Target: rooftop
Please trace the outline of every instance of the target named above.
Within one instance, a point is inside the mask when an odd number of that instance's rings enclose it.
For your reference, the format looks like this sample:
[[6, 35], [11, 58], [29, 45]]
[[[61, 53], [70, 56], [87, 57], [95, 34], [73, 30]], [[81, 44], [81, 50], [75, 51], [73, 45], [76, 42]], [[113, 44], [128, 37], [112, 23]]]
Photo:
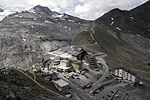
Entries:
[[61, 60], [61, 62], [68, 63], [70, 61], [68, 60]]
[[44, 58], [37, 58], [37, 60], [36, 58], [34, 62], [37, 63], [42, 63], [44, 60]]
[[64, 69], [65, 70], [70, 69], [70, 67], [58, 66], [59, 69]]
[[56, 81], [53, 81], [53, 82], [61, 87], [64, 87], [69, 85], [70, 84], [65, 81], [61, 79], [60, 79]]
[[133, 71], [120, 67], [113, 69], [116, 70], [123, 70], [135, 76], [136, 76], [136, 72], [135, 74]]
[[77, 51], [71, 55], [74, 56], [75, 56], [75, 57], [82, 53], [83, 52]]

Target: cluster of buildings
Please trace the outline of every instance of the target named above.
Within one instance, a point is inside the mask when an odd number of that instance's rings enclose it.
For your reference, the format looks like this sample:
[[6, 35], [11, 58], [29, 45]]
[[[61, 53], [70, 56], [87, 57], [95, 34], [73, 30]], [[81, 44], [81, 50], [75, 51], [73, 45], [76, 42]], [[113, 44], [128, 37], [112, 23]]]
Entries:
[[32, 66], [32, 71], [37, 72], [41, 71], [43, 69], [47, 68], [49, 70], [53, 69], [58, 71], [59, 72], [67, 72], [75, 70], [76, 71], [81, 71], [79, 70], [83, 69], [82, 62], [82, 60], [86, 60], [89, 64], [89, 66], [92, 70], [93, 69], [98, 67], [96, 58], [94, 57], [96, 56], [89, 55], [85, 50], [81, 49], [78, 50], [74, 52], [75, 53], [69, 54], [72, 56], [67, 56], [67, 57], [66, 59], [64, 55], [64, 58], [58, 55], [55, 57], [49, 58], [49, 60], [43, 58], [39, 58], [35, 59], [34, 64]]
[[48, 80], [52, 81], [56, 88], [63, 93], [65, 93], [65, 94], [70, 90], [69, 83], [62, 79], [57, 76], [58, 75], [60, 75], [60, 73], [64, 74], [64, 77], [68, 78], [72, 78], [73, 77], [74, 79], [78, 79], [78, 75], [75, 74], [78, 72], [82, 75], [85, 74], [81, 72], [85, 72], [86, 73], [85, 67], [82, 62], [82, 60], [86, 60], [89, 64], [89, 67], [92, 69], [97, 68], [97, 61], [95, 57], [96, 56], [93, 56], [89, 55], [86, 51], [82, 49], [78, 49], [78, 50], [73, 51], [69, 53], [68, 52], [64, 52], [60, 51], [56, 52], [56, 51], [50, 54], [49, 59], [42, 58], [38, 58], [34, 60], [34, 64], [32, 66], [32, 71], [37, 72], [42, 72], [49, 73], [45, 76], [44, 76], [46, 80]]
[[[55, 86], [58, 90], [64, 94], [68, 94], [71, 88], [70, 87], [68, 82], [62, 79], [65, 79], [63, 78], [79, 79], [79, 82], [77, 83], [86, 83], [86, 77], [83, 77], [88, 73], [86, 73], [87, 71], [99, 69], [101, 65], [97, 61], [95, 56], [87, 53], [85, 50], [81, 49], [76, 49], [78, 50], [72, 50], [65, 52], [59, 51], [55, 51], [51, 53], [48, 59], [43, 58], [39, 58], [35, 59], [34, 63], [32, 66], [32, 71], [37, 72], [44, 72], [49, 74], [45, 76], [45, 79], [50, 80]], [[116, 68], [112, 73], [115, 78], [121, 81], [134, 84], [135, 82], [136, 84], [136, 78], [134, 74], [134, 73], [131, 72], [122, 68]], [[83, 84], [87, 88], [91, 86], [91, 82], [89, 85], [89, 83], [85, 85]], [[86, 67], [82, 64], [84, 64], [90, 67]], [[101, 91], [100, 87], [97, 91]], [[86, 72], [84, 73], [82, 75], [82, 72]], [[84, 62], [81, 61], [85, 60], [84, 61]], [[81, 81], [82, 79], [83, 81], [83, 82]], [[77, 73], [78, 72], [80, 73]], [[61, 76], [62, 75], [64, 76]]]
[[89, 54], [84, 50], [80, 48], [81, 49], [79, 49], [71, 55], [75, 57], [76, 57], [77, 60], [84, 60], [85, 56]]
[[80, 71], [83, 67], [81, 63], [81, 62], [74, 60], [66, 59], [62, 59], [60, 60], [53, 60], [51, 63], [50, 70], [57, 70], [59, 72], [66, 72], [64, 73], [75, 71]]
[[113, 75], [117, 78], [115, 79], [121, 80], [125, 82], [131, 83], [135, 83], [136, 82], [136, 78], [134, 74], [122, 68], [117, 68], [119, 69], [115, 69], [113, 73]]
[[70, 89], [69, 83], [62, 79], [58, 77], [57, 73], [53, 72], [48, 74], [47, 73], [43, 73], [42, 76], [46, 78], [44, 79], [51, 81], [58, 90], [64, 94], [68, 94], [71, 88]]

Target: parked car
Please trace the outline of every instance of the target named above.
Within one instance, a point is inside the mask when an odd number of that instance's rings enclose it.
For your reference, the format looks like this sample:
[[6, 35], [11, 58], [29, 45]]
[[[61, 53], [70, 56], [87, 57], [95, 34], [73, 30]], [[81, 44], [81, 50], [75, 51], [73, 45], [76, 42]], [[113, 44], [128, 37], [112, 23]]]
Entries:
[[95, 91], [97, 93], [98, 93], [103, 89], [100, 88]]
[[91, 83], [87, 85], [86, 88], [89, 88], [93, 85]]
[[106, 95], [109, 97], [111, 97], [111, 95]]
[[98, 88], [94, 91], [95, 93], [96, 94], [97, 94], [105, 88], [102, 86]]
[[87, 89], [91, 87], [92, 85], [92, 83], [90, 83], [82, 87], [82, 89]]

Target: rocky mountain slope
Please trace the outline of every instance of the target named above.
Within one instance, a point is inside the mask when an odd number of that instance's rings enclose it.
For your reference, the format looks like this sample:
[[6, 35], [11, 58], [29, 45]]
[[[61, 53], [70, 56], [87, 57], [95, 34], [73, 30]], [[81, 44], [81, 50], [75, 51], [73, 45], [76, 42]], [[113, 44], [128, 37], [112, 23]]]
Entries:
[[[150, 53], [150, 7], [150, 0], [142, 5], [128, 11], [124, 10], [121, 10], [117, 8], [112, 10], [105, 14], [101, 17], [92, 22], [90, 25], [89, 31], [83, 32], [77, 35], [73, 42], [73, 44], [80, 45], [78, 46], [83, 46], [82, 43], [83, 40], [86, 46], [87, 47], [91, 48], [94, 50], [101, 51], [105, 52], [108, 56], [105, 58], [110, 67], [113, 68], [117, 67], [122, 66], [133, 71], [134, 72], [139, 76], [143, 78], [143, 80], [148, 87], [149, 87], [150, 82], [150, 78], [148, 77], [150, 74], [149, 72], [150, 68], [149, 63], [150, 63], [149, 59]], [[95, 43], [91, 45], [91, 41], [92, 37], [91, 36], [91, 32], [93, 36], [96, 43]]]
[[[93, 35], [95, 39], [98, 43], [99, 44], [94, 46], [98, 46], [99, 50], [101, 50], [105, 52], [114, 56], [116, 52], [117, 58], [126, 59], [127, 63], [129, 61], [134, 62], [131, 60], [136, 60], [141, 61], [141, 59], [146, 60], [148, 55], [150, 55], [150, 12], [149, 14], [150, 8], [150, 1], [147, 2], [140, 6], [130, 10], [129, 11], [121, 10], [117, 8], [112, 10], [105, 14], [101, 17], [97, 19], [90, 24], [90, 28], [87, 34], [90, 34], [91, 33], [91, 29], [93, 29], [95, 33]], [[78, 43], [80, 46], [80, 40], [76, 41], [76, 39], [81, 38], [81, 37], [76, 36], [74, 43]], [[89, 36], [89, 38], [91, 38], [90, 35]], [[85, 41], [87, 40], [89, 39], [85, 39]], [[118, 57], [121, 56], [122, 54], [122, 57]], [[80, 36], [82, 34], [81, 32]], [[83, 39], [81, 41], [83, 41], [84, 37]]]
[[[95, 26], [95, 32], [97, 32], [97, 34], [94, 34], [97, 41], [99, 41], [101, 48], [105, 49], [103, 50], [105, 51], [112, 54], [112, 55], [116, 52], [117, 58], [122, 59], [122, 61], [125, 61], [129, 63], [129, 62], [134, 64], [138, 62], [148, 61], [146, 56], [150, 55], [150, 30], [149, 32], [150, 26], [149, 28], [150, 22], [150, 13], [149, 15], [150, 7], [150, 1], [149, 1], [140, 6], [135, 8], [128, 11], [123, 11], [119, 9], [114, 9], [107, 13], [103, 16], [95, 20], [94, 24]], [[122, 55], [122, 57], [120, 57], [118, 56]]]
[[95, 21], [98, 23], [102, 23], [108, 27], [110, 29], [111, 29], [113, 34], [116, 35], [118, 34], [118, 38], [119, 37], [128, 44], [130, 45], [139, 51], [150, 54], [150, 39], [149, 41], [150, 35], [150, 13], [149, 15], [150, 9], [150, 1], [149, 1], [144, 4], [140, 6], [129, 11], [123, 11], [119, 9], [114, 9], [106, 14], [100, 18]]
[[[12, 64], [4, 64], [5, 63], [10, 63], [11, 60], [13, 64], [14, 64], [11, 58], [14, 53], [17, 54], [19, 59], [15, 59], [17, 60], [23, 60], [26, 55], [26, 58], [32, 58], [28, 56], [25, 54], [29, 53], [29, 55], [34, 57], [34, 55], [30, 55], [30, 53], [33, 54], [39, 54], [42, 52], [47, 52], [49, 51], [58, 49], [60, 47], [68, 45], [69, 43], [75, 35], [84, 30], [87, 29], [89, 21], [84, 20], [76, 17], [71, 16], [67, 14], [62, 14], [55, 12], [51, 11], [49, 8], [40, 6], [41, 5], [38, 5], [28, 11], [17, 12], [9, 15], [4, 18], [0, 23], [0, 46], [1, 58], [0, 65], [9, 66]], [[19, 65], [26, 66], [24, 62], [23, 64], [19, 64]], [[9, 55], [11, 57], [6, 57]]]

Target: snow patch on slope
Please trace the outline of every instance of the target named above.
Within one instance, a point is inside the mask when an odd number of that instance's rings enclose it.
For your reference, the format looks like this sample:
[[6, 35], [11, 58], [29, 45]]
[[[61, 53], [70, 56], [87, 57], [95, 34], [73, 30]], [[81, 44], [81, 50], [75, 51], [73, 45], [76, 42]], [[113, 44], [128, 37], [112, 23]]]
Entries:
[[113, 25], [115, 23], [113, 22], [112, 21], [110, 25]]
[[111, 18], [112, 22], [114, 20], [112, 16]]
[[55, 18], [62, 18], [63, 16], [63, 14], [56, 14], [52, 16]]
[[10, 14], [15, 13], [13, 12], [12, 12], [1, 7], [0, 8], [4, 10], [3, 12], [0, 12], [0, 21], [1, 21], [7, 16]]
[[120, 31], [121, 31], [121, 28], [117, 27], [115, 28]]
[[29, 12], [32, 13], [36, 13], [35, 9], [30, 9]]

